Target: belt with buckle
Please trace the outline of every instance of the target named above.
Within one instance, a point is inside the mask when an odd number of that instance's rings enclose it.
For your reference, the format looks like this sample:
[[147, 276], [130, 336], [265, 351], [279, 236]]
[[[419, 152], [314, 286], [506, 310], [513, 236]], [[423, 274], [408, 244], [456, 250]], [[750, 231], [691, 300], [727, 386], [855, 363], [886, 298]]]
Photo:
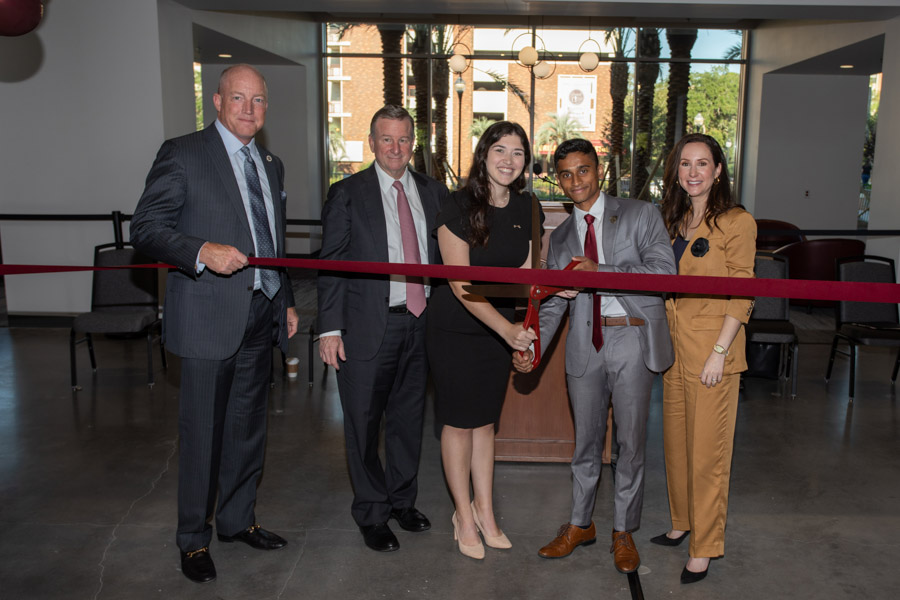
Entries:
[[405, 303], [401, 305], [393, 306], [389, 306], [389, 313], [402, 314], [408, 314], [409, 312]]

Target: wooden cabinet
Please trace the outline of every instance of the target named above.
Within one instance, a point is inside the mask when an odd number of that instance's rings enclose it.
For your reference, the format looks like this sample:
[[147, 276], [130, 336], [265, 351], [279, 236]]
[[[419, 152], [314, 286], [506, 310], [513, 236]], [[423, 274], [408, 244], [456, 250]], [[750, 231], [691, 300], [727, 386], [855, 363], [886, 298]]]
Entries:
[[[565, 370], [565, 343], [568, 326], [568, 318], [564, 318], [538, 369], [528, 374], [513, 373], [510, 377], [504, 405], [495, 440], [496, 459], [505, 461], [570, 462], [574, 449], [574, 428], [567, 390]], [[565, 220], [571, 210], [571, 204], [542, 202], [545, 215], [545, 230], [542, 241], [542, 259], [546, 258], [549, 233]], [[610, 416], [603, 458], [604, 463], [609, 463], [612, 428]]]

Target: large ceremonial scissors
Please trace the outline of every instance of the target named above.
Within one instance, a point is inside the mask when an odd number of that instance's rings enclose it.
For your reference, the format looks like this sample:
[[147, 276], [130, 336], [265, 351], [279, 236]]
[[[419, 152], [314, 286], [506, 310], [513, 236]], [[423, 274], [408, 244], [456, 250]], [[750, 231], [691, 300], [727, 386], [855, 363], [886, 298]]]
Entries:
[[[527, 298], [527, 313], [522, 327], [526, 330], [532, 327], [536, 335], [533, 353], [532, 367], [536, 368], [540, 363], [541, 357], [541, 344], [539, 318], [539, 309], [542, 300], [548, 297], [566, 289], [567, 288], [556, 287], [537, 284], [530, 286], [526, 284], [470, 284], [462, 287], [467, 292], [487, 297], [502, 297]], [[563, 270], [570, 270], [580, 263], [573, 259]], [[519, 353], [524, 355], [524, 351]]]

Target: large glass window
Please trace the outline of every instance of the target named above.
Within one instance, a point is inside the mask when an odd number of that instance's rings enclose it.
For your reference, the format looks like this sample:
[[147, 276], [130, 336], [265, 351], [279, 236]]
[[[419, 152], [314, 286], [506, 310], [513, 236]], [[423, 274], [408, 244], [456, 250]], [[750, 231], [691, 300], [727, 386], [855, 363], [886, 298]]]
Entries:
[[[573, 136], [590, 140], [606, 165], [605, 189], [613, 194], [659, 201], [666, 154], [677, 139], [687, 132], [703, 131], [717, 138], [727, 153], [732, 177], [739, 164], [739, 114], [743, 32], [723, 30], [570, 27], [513, 29], [451, 25], [383, 25], [330, 23], [325, 26], [330, 179], [334, 181], [367, 167], [373, 159], [367, 140], [370, 116], [387, 101], [405, 105], [417, 122], [414, 167], [455, 187], [464, 182], [479, 135], [493, 122], [504, 119], [519, 122], [529, 134], [535, 159], [533, 189], [543, 199], [560, 199], [551, 157], [560, 142]], [[519, 63], [518, 52], [527, 45], [537, 49], [540, 69]], [[455, 53], [466, 56], [465, 70], [452, 72], [447, 60]], [[597, 55], [594, 61], [582, 58], [585, 51]]]

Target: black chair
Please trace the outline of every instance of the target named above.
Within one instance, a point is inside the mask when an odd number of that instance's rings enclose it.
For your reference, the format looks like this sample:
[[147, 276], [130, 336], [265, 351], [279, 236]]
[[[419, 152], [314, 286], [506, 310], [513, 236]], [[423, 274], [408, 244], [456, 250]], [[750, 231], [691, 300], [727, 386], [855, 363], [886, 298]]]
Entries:
[[[853, 402], [855, 395], [855, 375], [857, 354], [856, 350], [858, 345], [868, 345], [900, 348], [900, 322], [897, 305], [892, 303], [879, 303], [844, 301], [839, 301], [836, 310], [836, 332], [833, 339], [826, 376], [826, 383], [830, 378], [838, 344], [842, 340], [849, 345], [848, 355], [850, 359], [849, 388], [849, 401]], [[841, 281], [891, 283], [896, 283], [895, 264], [892, 259], [868, 255], [837, 259], [836, 264], [836, 280]], [[900, 349], [891, 374], [891, 385], [895, 383], [900, 365]]]
[[[77, 383], [76, 345], [86, 341], [92, 367], [95, 373], [97, 368], [92, 339], [92, 333], [116, 335], [135, 334], [146, 336], [147, 352], [148, 385], [152, 387], [154, 383], [152, 351], [153, 333], [161, 329], [161, 322], [158, 315], [158, 269], [113, 269], [94, 271], [93, 278], [91, 312], [76, 316], [70, 333], [71, 382], [73, 391], [81, 390]], [[95, 246], [94, 265], [100, 267], [121, 266], [139, 264], [149, 264], [157, 262], [139, 253], [127, 244], [112, 243]], [[165, 348], [160, 340], [160, 347], [163, 367], [166, 367]], [[83, 338], [77, 340], [77, 334], [84, 334]]]
[[[747, 344], [778, 344], [780, 348], [777, 377], [791, 380], [791, 399], [797, 396], [797, 383], [799, 344], [794, 326], [790, 321], [790, 301], [786, 298], [758, 297], [755, 302], [754, 308], [746, 327]], [[767, 252], [757, 252], [755, 260], [755, 273], [757, 278], [774, 279], [784, 279], [789, 277], [789, 260], [784, 256]]]

